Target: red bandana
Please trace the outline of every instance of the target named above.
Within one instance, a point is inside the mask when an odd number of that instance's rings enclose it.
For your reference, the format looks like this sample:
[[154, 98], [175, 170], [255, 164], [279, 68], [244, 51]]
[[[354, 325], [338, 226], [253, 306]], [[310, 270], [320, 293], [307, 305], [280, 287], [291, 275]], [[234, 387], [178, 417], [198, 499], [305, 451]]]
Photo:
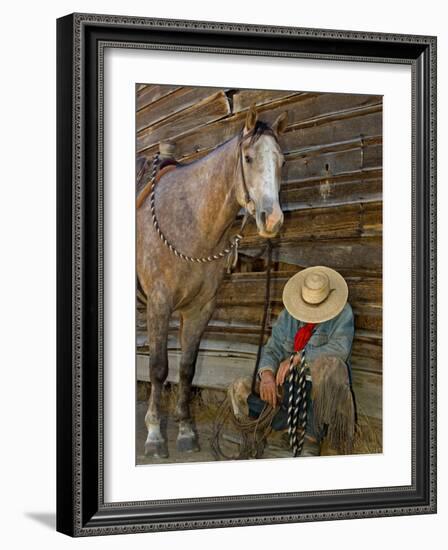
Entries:
[[294, 351], [297, 352], [303, 350], [306, 345], [311, 337], [316, 324], [312, 323], [307, 323], [302, 327], [297, 330], [294, 340]]

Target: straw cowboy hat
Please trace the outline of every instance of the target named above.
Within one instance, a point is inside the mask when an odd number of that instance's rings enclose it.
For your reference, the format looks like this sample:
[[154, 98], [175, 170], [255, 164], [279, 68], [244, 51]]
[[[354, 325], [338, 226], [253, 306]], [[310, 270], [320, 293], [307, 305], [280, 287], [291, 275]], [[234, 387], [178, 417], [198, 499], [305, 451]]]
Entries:
[[320, 323], [331, 319], [339, 314], [346, 304], [348, 295], [348, 287], [344, 279], [336, 270], [323, 266], [315, 266], [303, 270], [291, 277], [286, 284], [283, 291], [283, 303], [288, 312], [297, 320], [308, 323]]

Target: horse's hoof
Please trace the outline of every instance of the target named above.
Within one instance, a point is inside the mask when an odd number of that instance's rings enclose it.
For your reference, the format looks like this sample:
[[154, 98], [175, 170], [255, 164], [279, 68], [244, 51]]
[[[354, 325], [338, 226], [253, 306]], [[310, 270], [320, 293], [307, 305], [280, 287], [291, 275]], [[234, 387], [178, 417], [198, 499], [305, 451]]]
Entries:
[[200, 451], [200, 449], [196, 436], [179, 436], [177, 439], [177, 451], [187, 453], [196, 452]]
[[168, 453], [168, 449], [166, 441], [162, 440], [155, 440], [149, 441], [147, 440], [145, 444], [145, 456], [149, 457], [162, 458], [168, 458], [169, 454]]

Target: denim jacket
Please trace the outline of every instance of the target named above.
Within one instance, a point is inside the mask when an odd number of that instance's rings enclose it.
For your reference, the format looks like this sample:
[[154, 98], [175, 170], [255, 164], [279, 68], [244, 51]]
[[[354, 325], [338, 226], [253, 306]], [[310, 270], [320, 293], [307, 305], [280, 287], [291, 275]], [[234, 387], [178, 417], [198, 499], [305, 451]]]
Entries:
[[[346, 363], [350, 372], [351, 351], [354, 333], [354, 320], [352, 308], [347, 302], [342, 311], [335, 317], [327, 321], [317, 324], [309, 341], [305, 347], [305, 358], [309, 362], [322, 355], [338, 356]], [[276, 373], [281, 361], [289, 357], [294, 350], [294, 338], [298, 329], [305, 324], [292, 317], [284, 308], [273, 326], [271, 336], [263, 348], [258, 369], [259, 373], [268, 369]]]

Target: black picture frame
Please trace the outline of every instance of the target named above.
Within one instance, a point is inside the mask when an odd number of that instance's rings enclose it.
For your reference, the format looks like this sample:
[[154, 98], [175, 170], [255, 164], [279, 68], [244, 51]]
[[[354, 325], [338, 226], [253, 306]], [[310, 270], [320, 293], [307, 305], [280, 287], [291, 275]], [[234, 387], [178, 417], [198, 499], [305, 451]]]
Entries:
[[[188, 529], [432, 513], [436, 512], [436, 37], [222, 23], [84, 14], [71, 14], [57, 21], [57, 387], [57, 530], [72, 536], [83, 536], [179, 529]], [[413, 131], [412, 176], [413, 197], [412, 274], [413, 303], [412, 336], [412, 482], [411, 486], [298, 493], [255, 495], [180, 500], [110, 503], [104, 502], [102, 472], [102, 439], [103, 367], [102, 360], [103, 286], [103, 226], [102, 149], [102, 57], [105, 47], [110, 43], [128, 48], [151, 47], [210, 52], [232, 53], [387, 63], [404, 63], [412, 66], [412, 127]]]

